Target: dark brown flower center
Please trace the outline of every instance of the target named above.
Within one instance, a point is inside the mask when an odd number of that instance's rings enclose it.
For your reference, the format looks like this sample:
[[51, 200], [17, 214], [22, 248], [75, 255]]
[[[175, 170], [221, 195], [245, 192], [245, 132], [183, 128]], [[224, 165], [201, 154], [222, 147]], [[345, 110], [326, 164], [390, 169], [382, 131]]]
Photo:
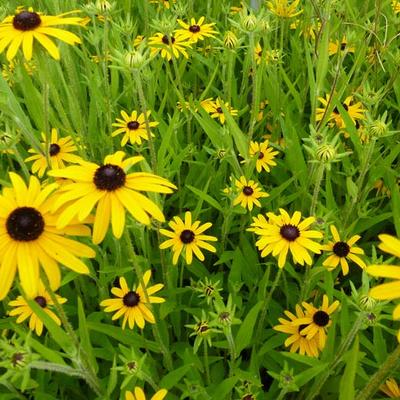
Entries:
[[339, 257], [345, 257], [349, 254], [350, 250], [350, 246], [345, 242], [339, 241], [341, 242], [336, 242], [333, 247], [333, 252]]
[[140, 124], [138, 121], [129, 121], [127, 125], [128, 129], [133, 130], [137, 130], [139, 128]]
[[195, 239], [195, 235], [193, 231], [191, 230], [185, 229], [187, 230], [183, 230], [180, 235], [180, 240], [183, 242], [181, 243], [187, 244], [191, 243]]
[[300, 236], [300, 232], [298, 228], [296, 226], [289, 224], [285, 224], [287, 225], [283, 225], [280, 229], [280, 233], [283, 238], [289, 241], [294, 241]]
[[340, 47], [342, 51], [345, 50], [347, 44], [344, 42], [342, 42], [340, 46]]
[[330, 320], [329, 315], [325, 311], [319, 310], [313, 316], [313, 322], [320, 327], [324, 327], [328, 324]]
[[23, 361], [24, 359], [24, 353], [16, 352], [18, 353], [14, 353], [11, 358], [11, 362], [13, 366], [14, 367], [15, 367], [19, 364], [18, 363]]
[[344, 103], [343, 106], [343, 107], [347, 112], [349, 108], [349, 106], [348, 105]]
[[38, 296], [34, 298], [35, 301], [40, 307], [45, 308], [47, 306], [47, 302], [45, 298], [46, 297], [40, 296]]
[[260, 160], [264, 158], [264, 153], [260, 151], [258, 155], [258, 159], [260, 159]]
[[126, 179], [126, 175], [122, 168], [116, 165], [111, 164], [107, 164], [102, 166], [97, 169], [94, 175], [93, 181], [97, 189], [101, 190], [110, 191], [114, 191], [124, 185]]
[[169, 36], [165, 35], [162, 37], [162, 42], [167, 45], [171, 44], [170, 43], [170, 41], [173, 45], [175, 41], [175, 39], [173, 36], [167, 37]]
[[338, 108], [335, 106], [333, 110], [333, 113], [338, 114], [340, 114]]
[[61, 149], [59, 145], [56, 143], [52, 143], [51, 145], [50, 143], [49, 150], [49, 155], [51, 156], [55, 156], [59, 153]]
[[127, 292], [123, 298], [123, 302], [125, 306], [130, 307], [134, 307], [138, 305], [140, 301], [140, 296], [134, 291], [129, 291], [128, 294]]
[[243, 194], [247, 196], [251, 196], [254, 192], [253, 188], [249, 186], [244, 186], [242, 192]]
[[216, 108], [217, 113], [218, 113], [222, 114], [223, 112], [222, 108], [221, 107], [217, 107], [219, 108]]
[[193, 33], [197, 33], [200, 32], [201, 29], [200, 26], [195, 24], [196, 25], [193, 25], [189, 27], [189, 31]]
[[20, 207], [12, 211], [9, 215], [6, 222], [6, 226], [7, 232], [11, 238], [17, 241], [32, 241], [38, 239], [43, 232], [44, 231], [45, 223], [41, 213], [37, 209], [30, 207]]
[[13, 21], [13, 27], [18, 30], [24, 31], [33, 30], [38, 27], [41, 23], [41, 19], [39, 15], [37, 13], [33, 12], [25, 11], [23, 11], [14, 16]]
[[309, 325], [307, 324], [303, 324], [299, 326], [298, 329], [298, 333], [302, 336], [306, 336], [305, 334], [301, 334], [301, 331], [307, 327]]

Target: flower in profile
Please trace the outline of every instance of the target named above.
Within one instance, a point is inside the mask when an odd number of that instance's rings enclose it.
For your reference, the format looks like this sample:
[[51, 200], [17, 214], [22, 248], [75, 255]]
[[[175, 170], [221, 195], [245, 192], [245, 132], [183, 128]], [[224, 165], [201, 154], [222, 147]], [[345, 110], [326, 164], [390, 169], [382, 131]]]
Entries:
[[269, 194], [262, 191], [258, 184], [252, 180], [247, 181], [245, 177], [241, 176], [238, 180], [235, 181], [235, 184], [240, 193], [233, 201], [233, 205], [240, 204], [244, 208], [248, 208], [251, 212], [254, 204], [259, 207], [261, 207], [261, 202], [257, 199], [264, 197], [268, 197]]
[[133, 44], [134, 48], [140, 47], [139, 46], [143, 43], [144, 43], [146, 39], [144, 35], [137, 35], [133, 41]]
[[116, 118], [117, 122], [112, 124], [112, 126], [119, 128], [112, 132], [112, 138], [121, 133], [125, 133], [121, 141], [121, 146], [125, 146], [129, 139], [131, 144], [141, 144], [143, 139], [148, 141], [149, 138], [146, 126], [146, 120], [147, 118], [148, 122], [148, 127], [151, 128], [155, 127], [160, 123], [148, 120], [152, 111], [148, 110], [146, 119], [144, 114], [145, 113], [138, 114], [137, 111], [132, 111], [130, 117], [125, 111], [121, 111], [121, 115], [123, 119]]
[[395, 379], [394, 378], [390, 378], [386, 380], [386, 381], [382, 386], [381, 384], [380, 390], [384, 393], [390, 398], [400, 398], [400, 389]]
[[[39, 316], [33, 311], [24, 297], [20, 295], [16, 300], [11, 300], [8, 305], [15, 308], [7, 313], [11, 316], [18, 316], [16, 322], [21, 323], [29, 317], [29, 328], [39, 336], [43, 333], [43, 323]], [[43, 283], [40, 280], [36, 293], [28, 298], [35, 301], [54, 321], [57, 325], [61, 325], [61, 321], [58, 317], [49, 307], [55, 305], [51, 299], [50, 296], [44, 287]], [[59, 304], [65, 303], [68, 299], [56, 295]]]
[[125, 209], [139, 222], [146, 225], [150, 225], [150, 216], [161, 222], [165, 221], [164, 215], [158, 206], [140, 192], [170, 193], [177, 187], [164, 178], [150, 173], [140, 172], [126, 173], [133, 166], [144, 159], [140, 156], [125, 158], [125, 153], [118, 150], [115, 154], [106, 156], [102, 165], [84, 161], [80, 165], [67, 167], [63, 169], [50, 171], [49, 175], [60, 178], [72, 179], [73, 183], [67, 183], [60, 188], [61, 193], [56, 200], [53, 208], [56, 210], [65, 205], [65, 207], [60, 213], [57, 223], [58, 228], [62, 228], [68, 225], [72, 219], [76, 217], [81, 221], [86, 218], [97, 204], [93, 230], [93, 242], [97, 244], [103, 241], [111, 221], [113, 234], [117, 238], [121, 238], [125, 225]]
[[177, 2], [175, 1], [177, 0], [150, 0], [150, 3], [159, 4], [164, 6], [164, 8], [169, 9], [170, 9], [171, 5]]
[[151, 50], [151, 54], [157, 54], [161, 51], [161, 56], [169, 61], [172, 60], [172, 57], [178, 59], [181, 53], [185, 58], [188, 58], [187, 48], [191, 47], [188, 39], [181, 34], [171, 35], [160, 33], [156, 33], [155, 35], [149, 38], [149, 45]]
[[200, 261], [204, 261], [205, 258], [201, 250], [202, 248], [214, 253], [217, 249], [206, 241], [217, 241], [216, 237], [202, 234], [213, 225], [209, 222], [201, 225], [201, 221], [196, 221], [192, 223], [192, 214], [188, 210], [185, 214], [184, 222], [180, 217], [176, 216], [169, 223], [169, 225], [172, 230], [160, 229], [161, 234], [171, 238], [160, 244], [160, 249], [172, 247], [173, 255], [173, 265], [177, 264], [178, 258], [182, 251], [186, 252], [184, 256], [187, 264], [191, 265], [193, 257], [193, 252]]
[[273, 63], [279, 61], [281, 57], [281, 54], [279, 50], [275, 49], [271, 50], [266, 50], [263, 57], [263, 50], [260, 44], [258, 43], [257, 43], [254, 50], [254, 56], [257, 64], [259, 65], [263, 61], [267, 64]]
[[329, 303], [328, 295], [324, 295], [323, 298], [322, 306], [318, 309], [311, 304], [305, 302], [301, 303], [305, 310], [305, 317], [293, 321], [293, 324], [298, 326], [307, 325], [298, 332], [302, 335], [305, 335], [306, 339], [310, 340], [315, 337], [317, 337], [318, 343], [318, 347], [321, 349], [325, 348], [327, 328], [331, 325], [331, 314], [334, 313], [340, 304], [336, 299], [330, 306]]
[[54, 201], [50, 195], [56, 188], [58, 184], [50, 184], [42, 188], [38, 179], [34, 176], [30, 177], [29, 185], [27, 186], [21, 177], [15, 173], [10, 172], [11, 188], [5, 187], [0, 198], [0, 226], [1, 230], [0, 243], [0, 300], [4, 299], [9, 291], [18, 268], [20, 282], [25, 294], [30, 297], [34, 297], [37, 293], [39, 286], [39, 266], [43, 268], [49, 280], [51, 288], [55, 291], [60, 285], [61, 276], [58, 264], [59, 263], [78, 273], [86, 274], [90, 271], [80, 258], [84, 257], [91, 258], [95, 256], [95, 252], [88, 246], [70, 239], [65, 235], [90, 235], [90, 229], [72, 218], [63, 230], [56, 227], [56, 222], [58, 215], [50, 212]]
[[[347, 96], [342, 105], [347, 112], [354, 124], [357, 120], [361, 120], [366, 119], [364, 115], [365, 111], [361, 102], [353, 103], [353, 96]], [[328, 93], [325, 99], [322, 97], [318, 97], [318, 100], [322, 103], [323, 107], [317, 108], [316, 111], [316, 121], [319, 121], [323, 119], [329, 106], [331, 101]], [[327, 120], [334, 122], [338, 128], [342, 129], [346, 127], [345, 122], [340, 114], [340, 113], [336, 106]]]
[[285, 347], [290, 347], [290, 353], [298, 352], [302, 355], [306, 355], [312, 357], [318, 357], [319, 353], [319, 350], [323, 350], [323, 348], [319, 348], [319, 344], [316, 337], [310, 338], [312, 339], [307, 339], [306, 334], [299, 334], [308, 324], [296, 325], [294, 323], [297, 319], [307, 317], [300, 305], [296, 304], [296, 315], [289, 311], [284, 311], [284, 314], [290, 319], [279, 318], [280, 325], [277, 325], [273, 327], [274, 330], [285, 333], [290, 335], [284, 342]]
[[398, 0], [392, 0], [391, 4], [392, 6], [392, 8], [395, 14], [396, 14], [400, 13], [400, 1]]
[[[391, 300], [400, 298], [400, 266], [392, 265], [372, 265], [367, 267], [367, 273], [372, 276], [377, 277], [394, 279], [394, 281], [381, 284], [370, 289], [369, 295], [375, 299], [380, 300]], [[388, 253], [396, 257], [400, 258], [400, 239], [390, 235], [382, 234], [378, 236], [381, 241], [378, 247], [383, 251]], [[397, 320], [400, 319], [400, 304], [398, 304], [393, 311], [393, 319]], [[400, 330], [397, 337], [400, 342]]]
[[357, 241], [362, 237], [358, 235], [352, 236], [349, 240], [345, 241], [341, 241], [337, 228], [333, 225], [331, 225], [330, 228], [334, 241], [331, 241], [327, 244], [322, 246], [322, 250], [332, 252], [332, 254], [323, 262], [323, 266], [327, 267], [330, 270], [334, 269], [340, 264], [342, 271], [343, 275], [347, 275], [349, 271], [349, 266], [347, 260], [348, 258], [355, 263], [364, 270], [366, 266], [365, 262], [359, 257], [356, 255], [364, 254], [364, 252], [361, 248], [354, 246]]
[[299, 15], [303, 12], [303, 10], [299, 10], [299, 11], [296, 10], [300, 0], [294, 0], [290, 5], [289, 0], [270, 0], [272, 1], [267, 1], [267, 5], [269, 10], [275, 15], [282, 18], [290, 18], [295, 17]]
[[65, 162], [70, 163], [78, 163], [82, 161], [82, 158], [73, 153], [78, 150], [75, 145], [71, 136], [64, 137], [64, 138], [58, 137], [57, 129], [52, 128], [51, 135], [49, 142], [43, 132], [41, 138], [45, 141], [41, 143], [42, 151], [39, 152], [34, 149], [29, 149], [28, 152], [35, 154], [25, 159], [26, 162], [34, 161], [32, 165], [32, 173], [37, 173], [39, 177], [42, 177], [50, 163], [50, 169], [61, 169], [65, 167]]
[[201, 106], [210, 114], [211, 118], [215, 119], [219, 119], [220, 123], [224, 124], [226, 120], [224, 112], [221, 106], [222, 103], [226, 107], [227, 111], [230, 115], [235, 116], [238, 114], [238, 111], [232, 108], [229, 104], [230, 103], [223, 103], [218, 97], [215, 102], [211, 99], [207, 99], [201, 102]]
[[178, 19], [177, 22], [183, 29], [176, 30], [176, 33], [189, 40], [190, 43], [196, 43], [201, 40], [203, 40], [207, 37], [214, 37], [217, 32], [213, 28], [215, 23], [204, 24], [205, 18], [203, 16], [196, 22], [195, 18], [191, 18], [190, 23], [186, 23], [182, 20]]
[[147, 270], [143, 276], [143, 287], [140, 283], [137, 287], [130, 290], [124, 277], [119, 277], [119, 287], [116, 286], [111, 289], [112, 294], [116, 296], [117, 298], [103, 300], [100, 304], [100, 306], [105, 307], [104, 312], [111, 312], [118, 311], [113, 315], [112, 320], [115, 320], [123, 316], [122, 329], [124, 329], [128, 321], [129, 329], [133, 329], [136, 323], [142, 330], [145, 325], [145, 321], [154, 324], [155, 320], [154, 316], [151, 310], [149, 309], [148, 304], [165, 302], [164, 298], [154, 296], [152, 295], [161, 290], [165, 286], [162, 284], [157, 284], [146, 288], [151, 278], [151, 270]]
[[65, 16], [71, 13], [66, 13], [55, 16], [49, 16], [34, 12], [32, 8], [26, 10], [19, 8], [14, 16], [7, 16], [0, 24], [0, 54], [8, 47], [6, 56], [9, 61], [14, 58], [19, 48], [22, 46], [23, 53], [26, 60], [31, 60], [33, 51], [33, 42], [35, 38], [49, 53], [56, 60], [60, 59], [60, 54], [58, 49], [49, 36], [54, 37], [68, 44], [73, 45], [81, 43], [81, 39], [76, 35], [63, 29], [55, 28], [56, 25], [80, 25], [83, 18], [75, 17], [69, 17], [65, 18]]
[[257, 142], [250, 141], [249, 154], [251, 158], [256, 158], [256, 169], [259, 174], [263, 168], [266, 172], [270, 172], [270, 167], [277, 165], [274, 159], [279, 152], [274, 150], [272, 147], [269, 147], [269, 141], [267, 140], [261, 143]]
[[305, 38], [309, 38], [313, 40], [315, 40], [317, 36], [318, 33], [321, 29], [322, 24], [319, 20], [311, 22], [312, 23], [305, 23], [299, 19], [298, 19], [290, 24], [290, 29], [292, 30], [296, 30], [300, 26], [299, 35], [300, 36], [304, 35]]
[[278, 267], [283, 268], [286, 262], [287, 255], [290, 249], [294, 262], [303, 265], [305, 264], [312, 265], [312, 258], [307, 250], [320, 255], [322, 246], [311, 239], [319, 239], [323, 237], [323, 233], [313, 230], [309, 230], [310, 225], [315, 222], [315, 217], [308, 217], [301, 222], [301, 212], [295, 211], [292, 217], [283, 209], [279, 208], [280, 215], [276, 215], [271, 212], [267, 213], [268, 219], [267, 224], [259, 218], [248, 230], [255, 232], [261, 238], [255, 243], [261, 253], [261, 257], [265, 257], [270, 254], [278, 258]]
[[343, 37], [341, 41], [337, 40], [333, 42], [330, 42], [328, 46], [328, 52], [329, 56], [336, 54], [339, 52], [354, 53], [355, 51], [355, 47], [353, 46], [349, 46], [346, 37]]

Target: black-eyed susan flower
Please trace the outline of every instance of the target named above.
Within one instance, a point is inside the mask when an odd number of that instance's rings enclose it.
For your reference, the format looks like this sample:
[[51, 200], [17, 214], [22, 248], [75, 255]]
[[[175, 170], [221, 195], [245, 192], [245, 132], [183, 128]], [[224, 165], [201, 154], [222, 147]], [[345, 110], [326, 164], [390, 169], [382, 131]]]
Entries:
[[290, 319], [279, 318], [280, 325], [277, 325], [273, 327], [274, 330], [285, 333], [290, 335], [284, 342], [285, 347], [290, 347], [290, 352], [298, 352], [302, 355], [306, 355], [312, 357], [318, 357], [320, 348], [316, 337], [310, 338], [312, 339], [307, 339], [306, 334], [299, 334], [308, 324], [296, 325], [293, 322], [300, 318], [305, 318], [306, 315], [300, 305], [296, 304], [296, 315], [287, 310], [283, 313]]
[[[342, 105], [347, 112], [354, 124], [357, 120], [361, 120], [366, 119], [364, 115], [365, 111], [361, 102], [353, 103], [353, 96], [347, 96]], [[330, 103], [330, 96], [331, 95], [327, 94], [325, 99], [322, 97], [318, 97], [318, 100], [322, 103], [323, 107], [316, 108], [316, 121], [322, 120]], [[336, 106], [327, 120], [334, 122], [338, 128], [342, 129], [346, 127], [345, 123]]]
[[127, 322], [130, 329], [133, 329], [136, 323], [142, 330], [145, 325], [145, 321], [154, 324], [155, 320], [154, 316], [151, 310], [149, 309], [148, 304], [165, 302], [164, 298], [153, 296], [156, 293], [161, 290], [164, 286], [163, 284], [156, 284], [147, 288], [149, 282], [151, 277], [151, 270], [147, 270], [143, 276], [144, 288], [141, 284], [130, 290], [124, 277], [119, 277], [119, 287], [113, 287], [111, 291], [117, 298], [103, 300], [100, 304], [101, 306], [105, 307], [104, 312], [117, 312], [112, 316], [112, 320], [115, 320], [123, 316], [122, 329], [124, 329]]
[[385, 381], [385, 383], [380, 387], [380, 391], [381, 391], [386, 394], [389, 398], [400, 398], [400, 389], [395, 379], [394, 378], [390, 378]]
[[171, 35], [167, 35], [162, 33], [156, 33], [155, 35], [149, 38], [149, 45], [151, 50], [151, 54], [156, 54], [161, 53], [162, 58], [164, 58], [168, 61], [172, 60], [172, 57], [178, 59], [181, 53], [185, 58], [188, 58], [187, 48], [191, 47], [188, 39], [180, 34]]
[[0, 54], [8, 47], [6, 56], [8, 60], [12, 60], [21, 46], [25, 59], [30, 60], [32, 57], [34, 39], [38, 41], [49, 53], [55, 59], [60, 59], [60, 54], [58, 49], [54, 43], [49, 37], [54, 37], [68, 44], [73, 45], [81, 43], [81, 39], [76, 35], [63, 29], [55, 28], [56, 25], [80, 25], [83, 18], [75, 17], [69, 17], [65, 18], [65, 16], [72, 13], [66, 13], [55, 16], [49, 16], [38, 13], [29, 8], [28, 10], [18, 9], [17, 13], [13, 16], [7, 16], [0, 24]]
[[270, 172], [270, 167], [277, 165], [274, 159], [279, 152], [274, 150], [272, 147], [269, 147], [269, 141], [267, 140], [261, 143], [251, 141], [249, 148], [249, 154], [251, 158], [256, 158], [256, 169], [259, 174], [263, 168], [266, 172]]
[[[8, 313], [11, 316], [18, 316], [16, 322], [21, 323], [29, 318], [29, 328], [39, 336], [43, 333], [43, 323], [39, 316], [33, 311], [24, 297], [20, 295], [16, 300], [12, 300], [7, 304], [11, 307], [15, 307]], [[54, 304], [50, 296], [46, 290], [42, 282], [39, 281], [39, 284], [36, 293], [28, 297], [33, 300], [52, 318], [57, 325], [61, 325], [61, 321], [58, 317], [49, 307], [53, 306]], [[64, 303], [68, 300], [60, 296], [56, 295], [57, 300], [60, 305]]]
[[199, 41], [203, 40], [207, 37], [214, 37], [217, 32], [213, 28], [215, 23], [204, 24], [205, 18], [206, 17], [202, 16], [197, 22], [194, 18], [191, 18], [190, 23], [191, 24], [187, 23], [180, 19], [177, 20], [178, 23], [183, 29], [176, 30], [176, 33], [189, 40], [190, 43], [196, 43]]
[[[392, 300], [400, 298], [400, 266], [392, 265], [372, 265], [367, 267], [367, 273], [375, 277], [387, 278], [394, 279], [394, 281], [381, 284], [370, 289], [369, 295], [375, 299], [380, 300]], [[381, 241], [378, 247], [383, 251], [388, 253], [396, 257], [400, 258], [400, 239], [390, 235], [382, 234], [378, 236]], [[397, 320], [400, 319], [400, 304], [398, 304], [393, 311], [393, 319]], [[397, 338], [400, 340], [400, 330]]]
[[[135, 387], [134, 392], [130, 392], [130, 391], [125, 392], [125, 400], [146, 400], [146, 397], [144, 391], [139, 387]], [[150, 400], [163, 400], [167, 394], [169, 392], [165, 389], [160, 389], [152, 396]]]
[[61, 278], [60, 274], [59, 263], [76, 272], [86, 274], [90, 271], [80, 258], [84, 257], [91, 258], [95, 256], [95, 252], [89, 247], [66, 237], [65, 234], [80, 235], [90, 235], [90, 229], [80, 224], [73, 217], [63, 229], [57, 229], [56, 224], [58, 215], [50, 212], [54, 201], [50, 195], [56, 188], [58, 184], [51, 184], [42, 188], [39, 181], [35, 176], [31, 176], [28, 187], [19, 175], [11, 172], [10, 176], [12, 188], [4, 188], [0, 200], [0, 300], [6, 296], [13, 282], [17, 268], [22, 287], [27, 296], [32, 297], [36, 295], [38, 289], [39, 273], [40, 265], [46, 274], [53, 290], [59, 287]]
[[247, 181], [245, 177], [241, 176], [238, 180], [235, 181], [235, 185], [237, 188], [239, 193], [237, 197], [234, 199], [233, 204], [234, 205], [240, 204], [243, 208], [247, 208], [251, 211], [254, 205], [261, 207], [261, 203], [260, 203], [259, 199], [264, 197], [268, 197], [269, 195], [268, 193], [262, 192], [262, 190], [257, 183], [252, 180]]
[[77, 148], [71, 136], [64, 137], [64, 138], [58, 137], [57, 129], [52, 128], [51, 135], [49, 142], [46, 139], [46, 135], [42, 132], [42, 139], [45, 140], [41, 143], [42, 151], [39, 152], [34, 149], [29, 149], [28, 152], [35, 154], [25, 159], [26, 162], [34, 161], [31, 169], [33, 174], [37, 173], [39, 177], [42, 177], [50, 163], [50, 169], [61, 169], [65, 167], [65, 162], [70, 163], [78, 163], [82, 161], [82, 158], [73, 153], [77, 151]]
[[292, 323], [298, 326], [307, 325], [300, 332], [301, 335], [305, 335], [306, 339], [310, 340], [316, 336], [318, 339], [318, 345], [321, 350], [325, 347], [327, 329], [331, 324], [331, 314], [333, 314], [339, 306], [340, 302], [336, 300], [329, 306], [329, 300], [327, 295], [324, 295], [322, 305], [319, 309], [304, 301], [302, 305], [305, 310], [306, 317], [297, 319]]
[[136, 48], [140, 46], [146, 39], [145, 36], [141, 35], [137, 35], [133, 41], [133, 46]]
[[322, 246], [311, 239], [319, 239], [323, 237], [323, 233], [313, 230], [309, 230], [310, 225], [315, 221], [315, 217], [308, 217], [301, 222], [301, 213], [297, 210], [291, 217], [284, 209], [280, 208], [280, 215], [276, 215], [271, 212], [267, 213], [268, 219], [268, 223], [263, 222], [261, 219], [257, 220], [257, 224], [247, 230], [255, 232], [260, 238], [256, 244], [263, 258], [270, 254], [278, 258], [278, 267], [283, 268], [286, 262], [287, 255], [290, 249], [294, 262], [302, 265], [306, 264], [311, 265], [312, 261], [309, 251], [320, 255]]
[[146, 225], [150, 225], [150, 216], [161, 222], [165, 221], [164, 215], [158, 206], [140, 192], [170, 193], [177, 187], [165, 179], [151, 173], [141, 172], [126, 173], [132, 166], [144, 159], [140, 156], [132, 157], [125, 159], [125, 153], [118, 150], [115, 154], [106, 156], [102, 165], [89, 162], [83, 162], [78, 166], [70, 166], [60, 170], [54, 170], [48, 173], [55, 177], [73, 179], [73, 183], [67, 183], [60, 188], [61, 193], [55, 201], [54, 209], [56, 210], [65, 205], [65, 209], [60, 212], [57, 224], [59, 228], [67, 226], [73, 218], [77, 217], [81, 221], [86, 218], [97, 204], [93, 230], [93, 242], [97, 244], [103, 241], [111, 221], [113, 234], [117, 238], [121, 238], [125, 225], [125, 208], [138, 221]]
[[233, 116], [236, 116], [238, 113], [238, 111], [230, 106], [228, 102], [223, 103], [218, 97], [214, 102], [212, 99], [207, 99], [201, 102], [201, 106], [210, 114], [211, 118], [215, 119], [219, 119], [220, 123], [224, 124], [226, 120], [224, 112], [220, 104], [224, 104], [226, 108], [228, 113]]
[[348, 44], [346, 37], [343, 37], [341, 41], [337, 40], [328, 44], [328, 54], [331, 55], [337, 54], [339, 52], [354, 53], [355, 51], [355, 47]]
[[[142, 144], [142, 139], [147, 140], [149, 139], [148, 134], [146, 127], [145, 117], [144, 113], [138, 114], [138, 111], [132, 111], [130, 116], [125, 111], [121, 111], [121, 115], [123, 119], [116, 118], [117, 122], [112, 124], [112, 126], [119, 128], [112, 132], [113, 137], [122, 133], [125, 133], [121, 141], [121, 146], [125, 146], [129, 139], [131, 144]], [[152, 111], [148, 110], [147, 113], [148, 127], [151, 128], [155, 127], [160, 123], [153, 121], [148, 120]]]
[[267, 5], [269, 10], [275, 15], [282, 18], [291, 18], [295, 17], [299, 15], [304, 11], [302, 10], [297, 11], [297, 7], [300, 1], [301, 0], [295, 0], [291, 3], [287, 0], [270, 0], [272, 1], [267, 1]]
[[171, 238], [160, 244], [160, 249], [172, 247], [173, 255], [173, 265], [177, 264], [178, 258], [183, 250], [186, 263], [190, 265], [192, 263], [193, 253], [200, 261], [204, 261], [205, 257], [200, 249], [205, 249], [211, 252], [216, 252], [216, 248], [208, 243], [208, 241], [217, 241], [216, 237], [202, 234], [213, 225], [209, 222], [202, 224], [200, 221], [192, 222], [192, 214], [188, 210], [185, 214], [184, 222], [180, 217], [176, 216], [169, 223], [169, 225], [172, 230], [160, 229], [161, 234]]
[[337, 229], [334, 225], [330, 225], [330, 229], [333, 237], [333, 241], [328, 242], [328, 244], [322, 246], [322, 250], [332, 252], [332, 254], [323, 262], [323, 266], [327, 267], [329, 270], [336, 268], [340, 264], [342, 271], [343, 275], [347, 275], [349, 271], [349, 266], [347, 260], [348, 258], [355, 263], [360, 267], [364, 269], [366, 266], [365, 262], [361, 258], [357, 256], [365, 253], [361, 248], [354, 246], [357, 241], [362, 237], [358, 235], [352, 236], [349, 240], [345, 241], [341, 240]]
[[395, 14], [396, 14], [400, 13], [400, 1], [398, 0], [392, 0], [391, 4], [392, 6], [392, 8]]

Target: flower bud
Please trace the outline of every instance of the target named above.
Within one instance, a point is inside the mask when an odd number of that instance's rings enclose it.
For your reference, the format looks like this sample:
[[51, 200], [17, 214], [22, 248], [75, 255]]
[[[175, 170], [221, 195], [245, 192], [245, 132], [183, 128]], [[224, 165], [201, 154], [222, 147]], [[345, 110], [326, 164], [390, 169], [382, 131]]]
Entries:
[[235, 49], [238, 43], [238, 39], [236, 35], [231, 31], [227, 31], [224, 36], [223, 42], [225, 47], [229, 49]]

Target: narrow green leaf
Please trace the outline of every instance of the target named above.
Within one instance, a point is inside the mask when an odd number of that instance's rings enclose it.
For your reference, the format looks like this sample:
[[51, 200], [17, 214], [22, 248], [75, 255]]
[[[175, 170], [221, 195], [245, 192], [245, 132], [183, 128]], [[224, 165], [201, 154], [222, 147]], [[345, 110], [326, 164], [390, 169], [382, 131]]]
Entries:
[[203, 200], [207, 202], [209, 204], [216, 209], [221, 212], [223, 212], [223, 210], [221, 206], [218, 202], [218, 201], [214, 199], [214, 198], [202, 191], [190, 185], [186, 185], [186, 187]]
[[344, 372], [340, 381], [339, 400], [353, 400], [355, 396], [355, 389], [354, 385], [357, 368], [358, 364], [359, 340], [358, 336], [356, 336], [352, 349], [347, 355], [347, 359], [346, 366]]

